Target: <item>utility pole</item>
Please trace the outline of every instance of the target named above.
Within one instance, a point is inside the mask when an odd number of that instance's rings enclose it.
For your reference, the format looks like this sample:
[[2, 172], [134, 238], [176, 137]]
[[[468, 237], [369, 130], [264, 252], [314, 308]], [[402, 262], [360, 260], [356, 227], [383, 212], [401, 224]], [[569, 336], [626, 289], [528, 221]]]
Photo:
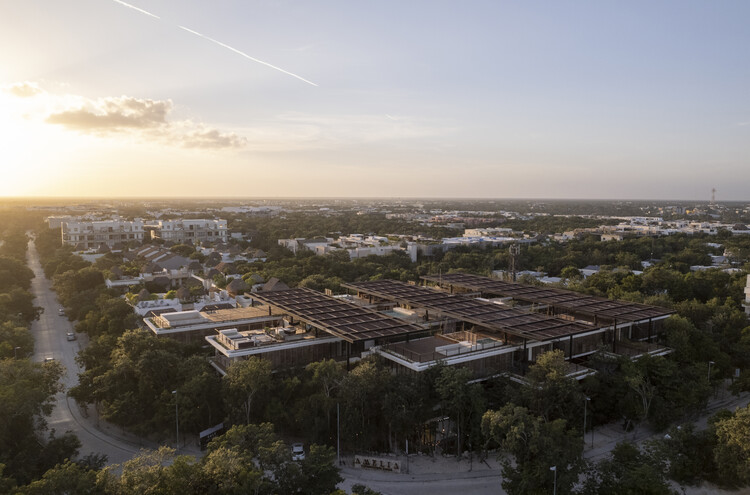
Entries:
[[341, 465], [340, 450], [340, 404], [341, 403], [337, 402], [337, 459], [339, 467]]

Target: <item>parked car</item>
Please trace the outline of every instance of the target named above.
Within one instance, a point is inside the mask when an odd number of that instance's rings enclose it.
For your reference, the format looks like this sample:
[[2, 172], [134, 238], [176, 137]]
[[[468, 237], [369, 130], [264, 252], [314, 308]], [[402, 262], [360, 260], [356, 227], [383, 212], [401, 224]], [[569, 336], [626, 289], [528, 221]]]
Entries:
[[76, 340], [76, 336], [75, 333], [71, 332], [68, 332], [66, 335], [67, 340], [70, 341], [74, 341]]
[[304, 447], [302, 443], [294, 443], [291, 448], [292, 458], [293, 461], [301, 461], [305, 459]]
[[65, 313], [64, 308], [59, 308], [58, 311], [58, 315], [63, 316], [65, 316]]
[[55, 361], [54, 357], [45, 357], [44, 360], [45, 364], [47, 362], [51, 362]]

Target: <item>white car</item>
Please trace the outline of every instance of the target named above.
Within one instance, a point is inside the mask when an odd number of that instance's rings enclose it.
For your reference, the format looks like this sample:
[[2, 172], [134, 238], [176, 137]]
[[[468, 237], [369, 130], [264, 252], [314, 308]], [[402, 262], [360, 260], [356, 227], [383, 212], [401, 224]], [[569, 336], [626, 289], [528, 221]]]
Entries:
[[71, 332], [66, 333], [66, 335], [67, 341], [74, 341], [76, 340], [76, 336], [75, 333]]
[[64, 308], [59, 308], [58, 311], [58, 315], [63, 316], [65, 316], [65, 313]]
[[294, 443], [291, 448], [292, 458], [293, 461], [301, 461], [305, 459], [304, 447], [302, 443]]

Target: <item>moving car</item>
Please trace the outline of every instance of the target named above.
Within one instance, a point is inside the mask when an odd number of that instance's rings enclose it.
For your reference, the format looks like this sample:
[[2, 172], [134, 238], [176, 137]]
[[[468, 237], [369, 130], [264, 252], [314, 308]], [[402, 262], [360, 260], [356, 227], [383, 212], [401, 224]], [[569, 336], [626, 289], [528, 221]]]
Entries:
[[301, 461], [305, 459], [304, 447], [302, 443], [294, 443], [291, 448], [292, 458], [293, 461]]

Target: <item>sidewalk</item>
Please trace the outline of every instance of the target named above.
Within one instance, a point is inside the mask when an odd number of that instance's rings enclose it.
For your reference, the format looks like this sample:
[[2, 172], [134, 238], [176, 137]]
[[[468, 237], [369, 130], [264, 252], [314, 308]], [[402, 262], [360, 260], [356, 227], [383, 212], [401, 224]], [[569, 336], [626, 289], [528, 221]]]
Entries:
[[[646, 426], [639, 427], [633, 432], [625, 432], [619, 423], [612, 423], [596, 427], [593, 432], [594, 440], [592, 449], [591, 439], [592, 431], [586, 433], [586, 440], [583, 458], [591, 460], [599, 460], [604, 457], [614, 448], [617, 443], [625, 441], [639, 443], [645, 440], [659, 436], [664, 434], [655, 432]], [[732, 395], [726, 390], [726, 383], [717, 389], [705, 412], [693, 420], [688, 420], [684, 422], [693, 422], [699, 430], [705, 429], [709, 418], [722, 409], [733, 411], [737, 408], [747, 406], [750, 401], [750, 393], [744, 392], [736, 396]]]

